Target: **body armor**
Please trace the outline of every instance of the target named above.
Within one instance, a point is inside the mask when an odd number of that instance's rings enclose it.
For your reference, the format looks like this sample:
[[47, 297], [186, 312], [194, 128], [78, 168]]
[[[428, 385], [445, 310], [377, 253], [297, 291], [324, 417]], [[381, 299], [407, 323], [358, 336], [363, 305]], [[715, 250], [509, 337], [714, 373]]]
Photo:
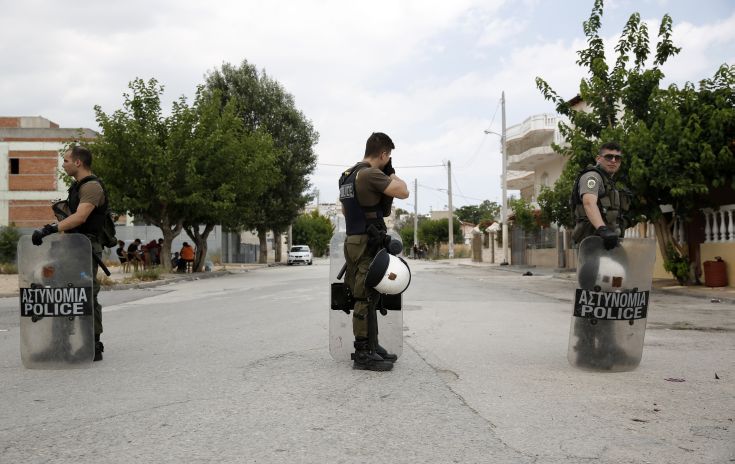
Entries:
[[380, 203], [370, 206], [365, 206], [361, 205], [358, 199], [357, 194], [356, 180], [359, 173], [362, 169], [369, 167], [369, 163], [360, 162], [348, 170], [344, 171], [339, 181], [340, 195], [340, 201], [344, 208], [346, 223], [346, 231], [347, 235], [359, 235], [368, 233], [368, 228], [372, 225], [380, 231], [386, 231], [384, 219], [383, 210]]
[[95, 207], [87, 219], [83, 224], [70, 232], [81, 233], [101, 243], [100, 237], [105, 224], [106, 216], [108, 209], [108, 199], [106, 191], [100, 179], [93, 175], [90, 175], [72, 184], [68, 191], [68, 207], [71, 214], [76, 213], [80, 202], [80, 191], [82, 186], [86, 183], [92, 181], [100, 182], [105, 198], [103, 205]]
[[630, 199], [616, 188], [614, 181], [608, 173], [598, 166], [589, 166], [580, 172], [574, 184], [572, 196], [572, 204], [575, 217], [575, 226], [572, 237], [576, 243], [580, 243], [584, 238], [594, 234], [596, 230], [587, 217], [582, 200], [579, 195], [579, 181], [586, 172], [595, 171], [602, 177], [602, 185], [598, 195], [597, 205], [600, 211], [603, 220], [608, 228], [616, 231], [621, 237], [625, 229], [624, 214], [628, 211], [630, 204]]

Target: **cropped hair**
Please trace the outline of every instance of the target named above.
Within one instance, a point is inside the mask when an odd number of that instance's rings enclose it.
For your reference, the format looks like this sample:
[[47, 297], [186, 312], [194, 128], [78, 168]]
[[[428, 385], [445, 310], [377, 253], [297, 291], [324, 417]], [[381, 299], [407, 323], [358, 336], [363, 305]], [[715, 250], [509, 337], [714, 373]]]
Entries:
[[89, 169], [92, 165], [92, 156], [91, 151], [87, 148], [83, 146], [79, 145], [74, 145], [68, 149], [71, 153], [71, 157], [72, 159], [81, 161], [82, 165]]
[[367, 139], [365, 151], [365, 157], [376, 158], [384, 151], [389, 151], [394, 149], [395, 145], [389, 136], [381, 132], [375, 132]]
[[601, 155], [604, 150], [608, 150], [621, 152], [622, 150], [621, 145], [614, 141], [612, 141], [604, 143], [599, 150], [598, 155]]

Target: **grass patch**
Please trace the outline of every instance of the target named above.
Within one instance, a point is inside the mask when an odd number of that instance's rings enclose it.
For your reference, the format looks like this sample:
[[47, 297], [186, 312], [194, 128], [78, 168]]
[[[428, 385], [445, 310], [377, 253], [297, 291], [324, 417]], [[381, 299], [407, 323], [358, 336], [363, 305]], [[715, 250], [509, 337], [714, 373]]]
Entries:
[[115, 285], [117, 282], [110, 277], [105, 274], [101, 272], [100, 272], [97, 277], [98, 277], [98, 281], [100, 282], [101, 287], [107, 287]]
[[14, 263], [0, 263], [0, 274], [17, 274], [18, 272], [17, 265]]
[[134, 272], [132, 277], [134, 280], [145, 281], [152, 281], [159, 280], [162, 273], [162, 269], [158, 267], [148, 269], [140, 270]]

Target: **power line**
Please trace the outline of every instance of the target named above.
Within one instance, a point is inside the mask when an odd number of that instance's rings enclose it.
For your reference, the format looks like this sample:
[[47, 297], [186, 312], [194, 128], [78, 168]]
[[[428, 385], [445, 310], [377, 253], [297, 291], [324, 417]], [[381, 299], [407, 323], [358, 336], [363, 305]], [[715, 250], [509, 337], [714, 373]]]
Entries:
[[[429, 190], [437, 191], [445, 193], [447, 193], [447, 189], [446, 188], [442, 188], [432, 187], [420, 184], [417, 185], [420, 187]], [[486, 200], [482, 199], [461, 195], [454, 194], [453, 196], [478, 201], [484, 201]]]
[[[487, 139], [485, 136], [481, 139], [480, 144], [475, 152], [468, 161], [461, 166], [460, 169], [468, 168], [475, 160], [480, 153]], [[492, 127], [493, 124], [502, 100], [499, 99], [490, 123], [488, 127]]]

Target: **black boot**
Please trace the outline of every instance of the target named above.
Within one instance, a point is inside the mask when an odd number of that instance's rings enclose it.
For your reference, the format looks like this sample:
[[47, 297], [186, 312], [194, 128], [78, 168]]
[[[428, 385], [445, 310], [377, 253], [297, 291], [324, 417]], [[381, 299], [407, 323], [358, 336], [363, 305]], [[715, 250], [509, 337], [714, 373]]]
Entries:
[[396, 361], [398, 357], [397, 355], [390, 353], [388, 353], [386, 349], [380, 345], [378, 344], [377, 348], [376, 348], [375, 352], [379, 355], [386, 361], [388, 361], [392, 363]]
[[104, 352], [104, 346], [103, 344], [100, 340], [100, 335], [96, 333], [95, 338], [95, 352], [93, 361], [101, 361], [103, 358], [102, 352]]
[[388, 371], [392, 369], [393, 363], [385, 360], [378, 354], [374, 351], [370, 351], [367, 339], [363, 340], [358, 340], [354, 341], [355, 353], [351, 356], [354, 361], [352, 369], [378, 371]]

